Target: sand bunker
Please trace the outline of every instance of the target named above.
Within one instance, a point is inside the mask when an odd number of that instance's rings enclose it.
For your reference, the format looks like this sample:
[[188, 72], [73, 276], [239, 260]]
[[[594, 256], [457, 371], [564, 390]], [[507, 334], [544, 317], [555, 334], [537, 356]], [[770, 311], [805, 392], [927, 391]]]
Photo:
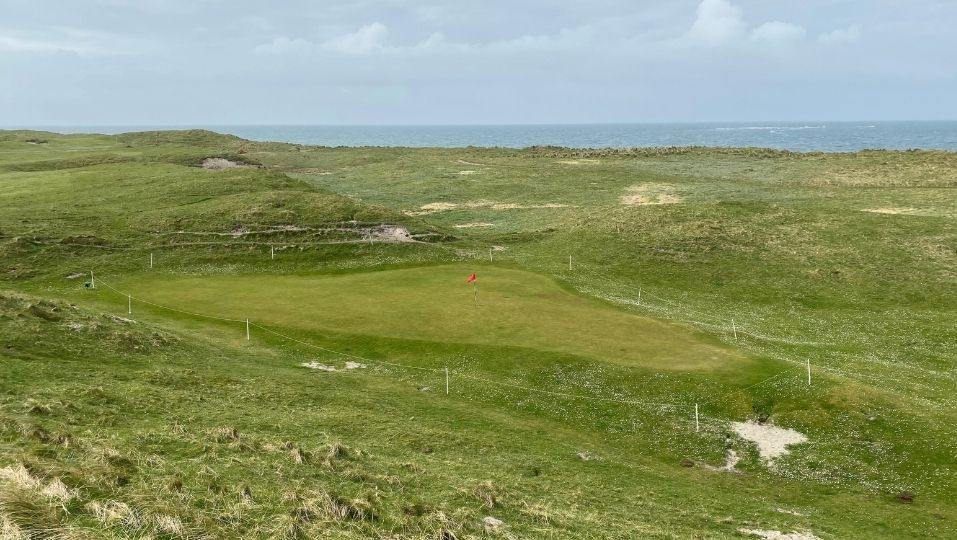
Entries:
[[566, 204], [556, 203], [530, 204], [511, 203], [483, 200], [469, 201], [462, 203], [438, 202], [430, 203], [423, 205], [416, 211], [406, 211], [405, 214], [412, 216], [428, 215], [429, 214], [457, 209], [474, 209], [483, 208], [495, 210], [515, 210], [565, 208], [571, 206]]
[[768, 540], [821, 540], [819, 537], [807, 531], [799, 532], [784, 533], [779, 531], [769, 530], [740, 528], [739, 532], [746, 535], [755, 536]]
[[674, 186], [670, 184], [651, 183], [634, 185], [627, 188], [626, 193], [621, 196], [621, 204], [630, 206], [635, 205], [653, 205], [676, 204], [682, 202], [684, 199], [676, 194]]
[[475, 222], [471, 223], [457, 224], [453, 226], [456, 228], [465, 228], [488, 227], [494, 227], [494, 224], [485, 222]]
[[601, 163], [598, 159], [575, 159], [573, 160], [559, 160], [558, 163], [566, 165], [596, 165]]
[[730, 425], [735, 433], [742, 438], [756, 443], [761, 457], [768, 464], [776, 458], [789, 453], [787, 446], [795, 444], [799, 444], [807, 441], [807, 437], [799, 432], [791, 429], [778, 427], [768, 424], [761, 424], [754, 422], [734, 422]]
[[249, 168], [252, 166], [222, 158], [207, 158], [202, 162], [201, 167], [208, 170], [221, 170], [241, 168]]

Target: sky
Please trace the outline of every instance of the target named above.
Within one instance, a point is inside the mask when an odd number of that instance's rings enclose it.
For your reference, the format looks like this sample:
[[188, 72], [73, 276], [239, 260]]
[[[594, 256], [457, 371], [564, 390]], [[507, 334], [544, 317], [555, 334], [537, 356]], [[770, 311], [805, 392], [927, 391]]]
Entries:
[[956, 120], [957, 114], [957, 2], [950, 0], [507, 0], [282, 0], [0, 0], [0, 126], [315, 124], [390, 125], [849, 120]]

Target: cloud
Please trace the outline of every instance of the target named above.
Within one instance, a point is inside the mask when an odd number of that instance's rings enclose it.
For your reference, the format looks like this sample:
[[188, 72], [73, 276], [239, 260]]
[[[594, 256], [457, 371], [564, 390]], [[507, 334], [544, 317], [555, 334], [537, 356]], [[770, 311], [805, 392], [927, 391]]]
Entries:
[[856, 42], [860, 38], [862, 33], [860, 25], [852, 25], [845, 29], [837, 29], [827, 33], [821, 34], [818, 38], [818, 42], [825, 44], [839, 44]]
[[745, 30], [746, 26], [742, 17], [742, 10], [727, 0], [702, 0], [698, 6], [696, 19], [690, 30], [685, 34], [685, 38], [692, 41], [715, 45], [727, 42], [740, 36]]
[[375, 22], [364, 26], [355, 32], [334, 38], [323, 43], [322, 48], [327, 50], [350, 54], [367, 54], [373, 52], [382, 50], [388, 48], [388, 28], [383, 24], [379, 22]]
[[276, 55], [295, 53], [310, 52], [315, 49], [315, 44], [307, 40], [299, 38], [291, 38], [284, 36], [278, 36], [268, 43], [257, 45], [254, 49], [257, 54]]
[[102, 55], [110, 56], [131, 54], [142, 48], [142, 44], [110, 34], [68, 27], [55, 27], [47, 29], [43, 32], [44, 36], [55, 36], [36, 39], [21, 37], [8, 33], [0, 33], [0, 51], [19, 53], [50, 54], [67, 53], [85, 56]]
[[785, 44], [797, 42], [803, 40], [806, 36], [807, 32], [803, 27], [795, 24], [777, 21], [771, 21], [763, 24], [753, 29], [750, 35], [752, 40], [770, 44]]

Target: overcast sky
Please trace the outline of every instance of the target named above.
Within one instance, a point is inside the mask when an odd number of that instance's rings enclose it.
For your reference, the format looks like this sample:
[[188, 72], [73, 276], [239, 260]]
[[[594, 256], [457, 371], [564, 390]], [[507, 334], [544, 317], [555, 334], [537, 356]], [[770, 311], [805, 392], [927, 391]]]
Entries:
[[0, 125], [407, 124], [488, 124], [699, 121], [957, 119], [957, 0], [482, 0], [457, 2], [434, 0], [60, 0], [0, 0]]

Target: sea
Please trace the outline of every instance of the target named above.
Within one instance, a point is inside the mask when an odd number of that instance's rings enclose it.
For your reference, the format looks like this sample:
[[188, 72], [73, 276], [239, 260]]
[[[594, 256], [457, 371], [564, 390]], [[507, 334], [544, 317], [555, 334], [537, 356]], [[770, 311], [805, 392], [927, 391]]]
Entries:
[[845, 152], [866, 149], [930, 149], [957, 150], [957, 121], [871, 122], [856, 122], [668, 123], [594, 124], [390, 126], [270, 125], [122, 126], [47, 126], [36, 128], [63, 133], [116, 133], [147, 130], [203, 128], [252, 140], [338, 147], [378, 146], [383, 147], [495, 147], [520, 148], [538, 145], [547, 145], [580, 148], [689, 146], [730, 147], [757, 147], [801, 151]]

